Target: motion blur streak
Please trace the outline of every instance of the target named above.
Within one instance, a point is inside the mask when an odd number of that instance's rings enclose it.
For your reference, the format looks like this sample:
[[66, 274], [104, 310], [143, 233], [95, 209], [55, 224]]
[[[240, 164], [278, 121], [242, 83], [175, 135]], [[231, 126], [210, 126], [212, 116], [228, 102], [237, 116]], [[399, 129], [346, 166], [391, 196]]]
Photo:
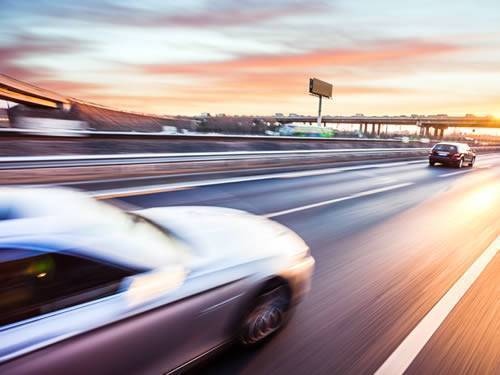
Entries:
[[498, 252], [500, 249], [500, 237], [496, 237], [498, 238], [490, 245], [446, 294], [432, 309], [425, 317], [406, 338], [377, 371], [375, 375], [383, 375], [402, 374], [412, 362], [424, 346], [468, 290], [481, 274]]
[[[282, 211], [399, 184], [413, 183], [405, 187], [296, 212], [274, 218], [293, 229], [309, 244], [317, 263], [311, 293], [298, 309], [288, 327], [273, 340], [257, 351], [247, 353], [234, 348], [198, 369], [203, 374], [363, 374], [374, 373], [500, 233], [500, 154], [477, 158], [477, 171], [438, 178], [455, 170], [443, 167], [430, 168], [424, 164], [396, 165], [390, 168], [374, 168], [292, 178], [278, 178], [213, 186], [202, 186], [187, 190], [121, 198], [122, 202], [141, 207], [168, 205], [215, 205], [243, 209], [259, 214]], [[498, 288], [481, 281], [484, 276], [497, 285], [500, 281], [494, 272], [488, 271], [488, 267], [438, 330], [407, 370], [413, 374], [446, 371], [450, 373], [498, 373], [498, 350], [500, 343], [498, 332]], [[497, 265], [498, 254], [492, 264]]]

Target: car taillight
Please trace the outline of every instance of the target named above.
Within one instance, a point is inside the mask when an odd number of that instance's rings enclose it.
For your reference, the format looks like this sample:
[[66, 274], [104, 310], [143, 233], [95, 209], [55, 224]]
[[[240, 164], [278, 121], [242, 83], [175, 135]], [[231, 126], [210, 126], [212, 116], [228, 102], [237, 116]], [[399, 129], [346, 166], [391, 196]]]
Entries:
[[454, 159], [456, 159], [460, 158], [460, 154], [458, 153], [450, 153], [449, 156], [450, 157]]

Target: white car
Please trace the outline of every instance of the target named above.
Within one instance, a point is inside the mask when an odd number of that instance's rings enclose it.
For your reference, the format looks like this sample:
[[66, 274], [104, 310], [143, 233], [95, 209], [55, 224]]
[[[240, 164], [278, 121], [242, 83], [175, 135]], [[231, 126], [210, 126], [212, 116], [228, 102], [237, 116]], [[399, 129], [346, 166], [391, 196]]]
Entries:
[[169, 207], [127, 212], [78, 192], [64, 189], [0, 189], [0, 374], [158, 374], [180, 370], [229, 342], [237, 341], [243, 345], [253, 345], [264, 341], [284, 325], [293, 307], [309, 290], [314, 261], [305, 242], [291, 230], [270, 220], [234, 209], [207, 207]]

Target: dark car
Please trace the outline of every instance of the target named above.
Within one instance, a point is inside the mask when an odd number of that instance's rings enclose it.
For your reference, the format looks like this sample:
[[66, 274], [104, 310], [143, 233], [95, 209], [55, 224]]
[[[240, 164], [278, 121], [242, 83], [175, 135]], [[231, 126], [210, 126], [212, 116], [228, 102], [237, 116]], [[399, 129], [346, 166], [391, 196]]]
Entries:
[[476, 158], [476, 154], [472, 150], [467, 144], [459, 143], [439, 143], [434, 146], [430, 152], [429, 157], [429, 165], [433, 166], [438, 163], [459, 168], [463, 167], [464, 165], [473, 166]]

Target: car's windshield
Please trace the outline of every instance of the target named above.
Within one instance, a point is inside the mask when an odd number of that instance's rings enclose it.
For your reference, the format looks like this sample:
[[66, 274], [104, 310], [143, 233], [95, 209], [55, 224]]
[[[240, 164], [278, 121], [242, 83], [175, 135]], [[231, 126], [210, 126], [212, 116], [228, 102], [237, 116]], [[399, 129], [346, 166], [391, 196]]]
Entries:
[[88, 234], [92, 234], [97, 237], [102, 236], [115, 240], [121, 244], [117, 247], [120, 258], [127, 257], [127, 258], [152, 265], [158, 266], [185, 261], [190, 255], [188, 250], [185, 245], [176, 238], [155, 224], [135, 213], [127, 212], [115, 206], [103, 202], [95, 201], [96, 205], [93, 206], [91, 214], [93, 219], [86, 221], [83, 230]]
[[114, 205], [71, 190], [58, 190], [22, 189], [18, 190], [3, 190], [0, 196], [0, 208], [5, 207], [4, 211], [9, 213], [3, 216], [8, 220], [25, 219], [36, 219], [43, 218], [43, 226], [31, 227], [30, 231], [38, 233], [63, 233], [81, 238], [77, 247], [82, 251], [101, 250], [97, 255], [110, 258], [141, 268], [149, 268], [181, 262], [189, 254], [184, 245], [166, 231], [137, 215], [126, 211]]
[[166, 249], [163, 251], [173, 250], [177, 258], [180, 257], [184, 258], [190, 256], [190, 253], [186, 245], [173, 234], [169, 233], [167, 229], [160, 226], [143, 217], [136, 213], [131, 212], [127, 212], [127, 216], [131, 219], [131, 225], [128, 231], [128, 235], [135, 237], [135, 239], [142, 241], [144, 244], [153, 243], [163, 246]]
[[437, 144], [434, 148], [435, 151], [444, 151], [453, 152], [457, 150], [456, 146], [447, 144]]

